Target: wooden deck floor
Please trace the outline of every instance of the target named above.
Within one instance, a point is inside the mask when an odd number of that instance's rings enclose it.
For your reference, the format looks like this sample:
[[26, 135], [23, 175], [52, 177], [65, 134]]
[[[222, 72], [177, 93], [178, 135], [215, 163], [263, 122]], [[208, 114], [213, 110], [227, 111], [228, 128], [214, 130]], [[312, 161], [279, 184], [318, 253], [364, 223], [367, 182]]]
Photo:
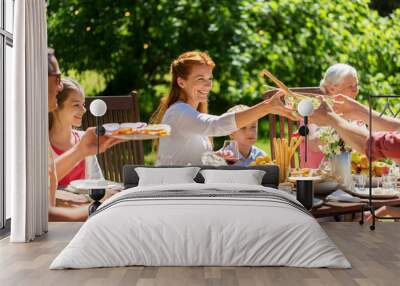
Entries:
[[368, 225], [360, 226], [356, 223], [343, 223], [329, 222], [321, 224], [332, 239], [344, 253], [352, 264], [353, 268], [348, 270], [326, 269], [303, 269], [283, 267], [132, 267], [77, 270], [48, 270], [49, 264], [73, 236], [80, 227], [81, 223], [51, 223], [49, 234], [29, 244], [10, 244], [7, 238], [0, 241], [0, 285], [4, 286], [13, 285], [46, 285], [59, 286], [66, 285], [70, 286], [79, 285], [130, 285], [144, 286], [163, 285], [169, 286], [190, 285], [225, 285], [229, 286], [240, 285], [252, 286], [271, 285], [361, 285], [399, 285], [400, 275], [400, 223], [382, 223], [377, 225], [377, 230], [373, 232], [369, 230]]

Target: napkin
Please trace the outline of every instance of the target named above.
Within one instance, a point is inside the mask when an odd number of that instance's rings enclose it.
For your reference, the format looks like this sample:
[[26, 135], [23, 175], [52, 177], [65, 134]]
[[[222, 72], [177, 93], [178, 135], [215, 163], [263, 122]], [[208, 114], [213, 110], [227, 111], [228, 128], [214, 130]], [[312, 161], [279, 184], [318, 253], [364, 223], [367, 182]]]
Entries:
[[327, 200], [337, 201], [346, 202], [351, 202], [356, 203], [361, 202], [361, 199], [357, 197], [355, 197], [339, 189], [337, 190], [326, 197]]

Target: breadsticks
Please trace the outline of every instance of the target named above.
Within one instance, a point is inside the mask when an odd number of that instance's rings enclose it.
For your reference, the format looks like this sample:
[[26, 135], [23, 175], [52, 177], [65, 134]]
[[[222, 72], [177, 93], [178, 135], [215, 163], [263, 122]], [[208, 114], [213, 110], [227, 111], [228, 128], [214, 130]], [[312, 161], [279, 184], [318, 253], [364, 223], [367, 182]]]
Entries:
[[287, 139], [275, 138], [273, 138], [273, 145], [274, 149], [275, 161], [276, 165], [278, 165], [279, 169], [279, 174], [280, 182], [285, 182], [287, 178], [289, 167], [290, 169], [290, 163], [291, 159], [301, 142], [301, 140], [296, 140], [292, 139], [289, 144]]

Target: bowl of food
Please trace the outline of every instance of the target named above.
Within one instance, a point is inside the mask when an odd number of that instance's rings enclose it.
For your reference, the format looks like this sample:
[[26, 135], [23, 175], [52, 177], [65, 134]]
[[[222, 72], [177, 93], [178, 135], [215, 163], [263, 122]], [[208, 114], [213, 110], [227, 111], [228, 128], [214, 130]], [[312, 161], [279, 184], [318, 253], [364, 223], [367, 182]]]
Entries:
[[301, 168], [302, 169], [296, 168], [298, 169], [292, 169], [289, 179], [291, 182], [300, 178], [314, 178], [314, 195], [328, 195], [337, 189], [339, 185], [338, 178], [325, 171], [319, 169]]
[[[366, 181], [366, 186], [369, 186], [369, 171], [370, 163], [367, 156], [353, 151], [351, 155], [351, 159], [352, 171], [353, 176], [362, 176], [367, 177], [365, 181]], [[374, 161], [371, 163], [372, 175], [372, 187], [377, 187], [379, 181], [381, 177], [388, 175], [390, 171], [391, 165], [386, 162], [382, 161]]]
[[322, 180], [321, 174], [322, 174], [321, 170], [317, 169], [305, 168], [294, 168], [290, 170], [290, 173], [288, 179], [289, 182], [295, 182], [299, 180], [307, 180], [318, 181]]
[[324, 180], [315, 183], [314, 188], [314, 194], [317, 195], [328, 195], [337, 190], [339, 186], [339, 184], [337, 180], [335, 179], [322, 179]]
[[267, 156], [258, 156], [255, 161], [251, 162], [250, 165], [252, 166], [263, 165], [274, 164], [270, 156], [266, 155]]

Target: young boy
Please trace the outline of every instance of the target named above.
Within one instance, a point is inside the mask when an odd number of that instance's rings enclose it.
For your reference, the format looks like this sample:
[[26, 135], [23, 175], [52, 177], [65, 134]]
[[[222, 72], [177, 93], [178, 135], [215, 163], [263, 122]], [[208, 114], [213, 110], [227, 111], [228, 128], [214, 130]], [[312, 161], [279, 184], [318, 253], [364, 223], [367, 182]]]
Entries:
[[[248, 166], [255, 161], [257, 157], [262, 156], [266, 156], [266, 152], [252, 145], [256, 143], [257, 138], [258, 124], [257, 120], [248, 125], [241, 128], [234, 132], [229, 135], [231, 140], [236, 141], [238, 146], [239, 152], [239, 160], [232, 165], [244, 166]], [[248, 109], [249, 107], [245, 105], [236, 105], [228, 110], [228, 112], [236, 112]], [[228, 151], [227, 148], [225, 149], [218, 152]]]

